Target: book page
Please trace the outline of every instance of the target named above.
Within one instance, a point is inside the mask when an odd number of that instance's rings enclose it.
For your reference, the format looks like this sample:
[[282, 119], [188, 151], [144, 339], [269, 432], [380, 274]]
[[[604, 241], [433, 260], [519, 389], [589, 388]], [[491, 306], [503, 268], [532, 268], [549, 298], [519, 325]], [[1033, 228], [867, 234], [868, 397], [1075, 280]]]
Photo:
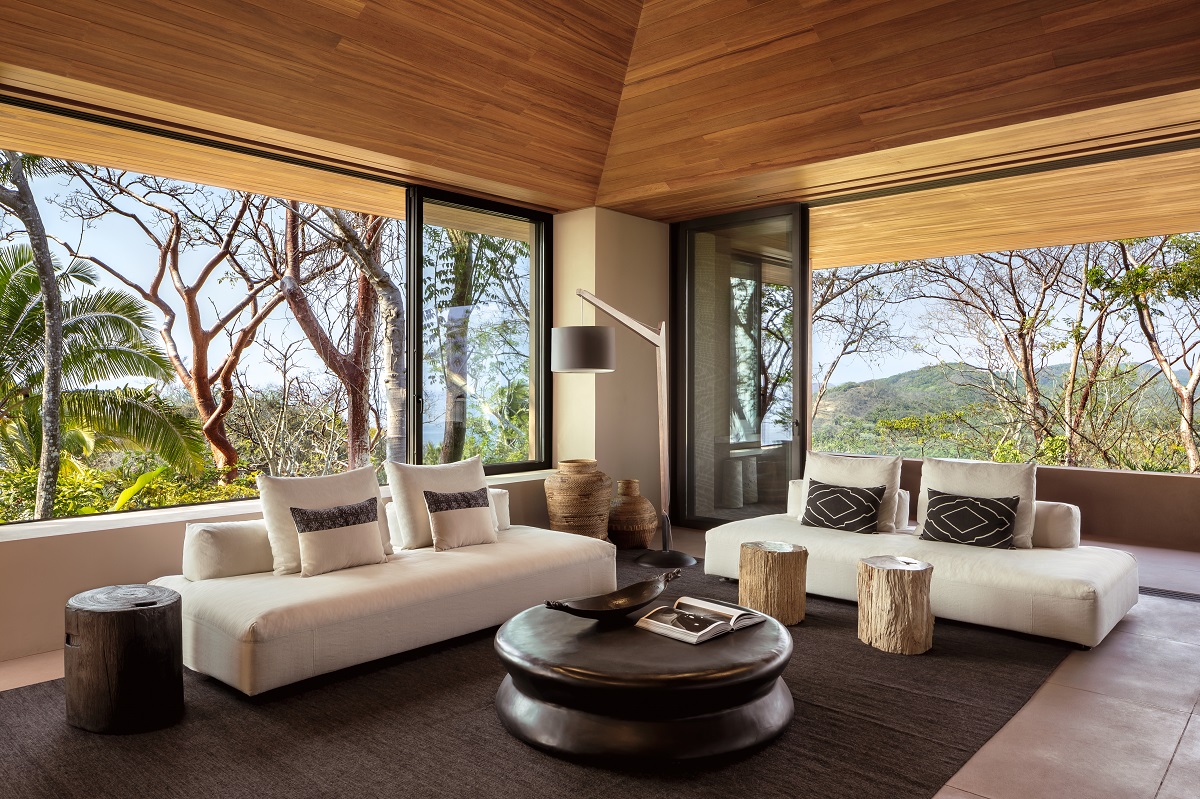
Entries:
[[728, 607], [704, 600], [690, 597], [681, 597], [676, 601], [674, 608], [700, 614], [714, 616], [731, 623], [744, 613]]

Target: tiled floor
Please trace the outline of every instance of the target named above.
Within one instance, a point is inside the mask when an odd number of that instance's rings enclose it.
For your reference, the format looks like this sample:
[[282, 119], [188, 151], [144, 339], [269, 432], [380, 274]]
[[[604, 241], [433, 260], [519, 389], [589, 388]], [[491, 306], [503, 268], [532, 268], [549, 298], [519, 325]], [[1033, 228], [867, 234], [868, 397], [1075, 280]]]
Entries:
[[[1197, 799], [1200, 795], [1200, 603], [1142, 595], [1138, 604], [1101, 645], [1090, 651], [1072, 652], [1024, 708], [956, 774], [934, 799]], [[1137, 555], [1143, 585], [1200, 594], [1200, 554], [1121, 546]], [[0, 663], [0, 691], [63, 676], [62, 652], [53, 652]], [[703, 533], [676, 528], [675, 548], [703, 556]]]

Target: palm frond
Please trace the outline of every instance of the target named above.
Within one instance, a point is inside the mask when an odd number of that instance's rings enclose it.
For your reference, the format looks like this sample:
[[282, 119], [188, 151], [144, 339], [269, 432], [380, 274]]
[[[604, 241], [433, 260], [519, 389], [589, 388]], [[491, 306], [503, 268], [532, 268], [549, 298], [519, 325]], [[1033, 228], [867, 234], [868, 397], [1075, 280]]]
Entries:
[[94, 431], [95, 435], [124, 440], [129, 448], [153, 452], [174, 468], [193, 475], [201, 468], [205, 444], [199, 425], [181, 414], [178, 409], [149, 390], [125, 388], [116, 390], [87, 389], [63, 392], [63, 418]]

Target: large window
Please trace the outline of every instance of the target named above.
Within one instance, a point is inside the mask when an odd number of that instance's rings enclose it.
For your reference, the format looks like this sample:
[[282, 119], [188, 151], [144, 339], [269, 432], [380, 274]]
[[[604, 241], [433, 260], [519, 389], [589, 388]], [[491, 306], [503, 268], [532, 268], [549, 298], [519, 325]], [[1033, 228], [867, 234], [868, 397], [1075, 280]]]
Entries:
[[1200, 389], [1200, 234], [1188, 233], [822, 270], [813, 273], [813, 448], [824, 451], [942, 457], [1171, 472], [1200, 472], [1195, 405]]
[[62, 441], [53, 515], [65, 516], [254, 496], [256, 474], [303, 475], [330, 473], [384, 461], [447, 462], [479, 455], [492, 473], [546, 466], [545, 285], [549, 216], [418, 187], [399, 187], [391, 215], [331, 207], [82, 164], [25, 156], [19, 176], [6, 160], [0, 167], [0, 311], [0, 505], [4, 522], [35, 517], [42, 461], [43, 305], [37, 255], [44, 244], [52, 255], [63, 307]]

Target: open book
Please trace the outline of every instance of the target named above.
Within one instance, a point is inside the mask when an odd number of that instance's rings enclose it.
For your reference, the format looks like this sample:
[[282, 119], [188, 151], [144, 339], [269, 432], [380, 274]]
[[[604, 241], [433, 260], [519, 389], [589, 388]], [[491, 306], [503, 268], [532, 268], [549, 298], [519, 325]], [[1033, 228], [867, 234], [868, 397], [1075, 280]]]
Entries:
[[658, 634], [694, 644], [703, 642], [728, 632], [762, 622], [766, 619], [762, 614], [701, 599], [681, 597], [670, 607], [664, 606], [653, 609], [640, 618], [636, 626]]

